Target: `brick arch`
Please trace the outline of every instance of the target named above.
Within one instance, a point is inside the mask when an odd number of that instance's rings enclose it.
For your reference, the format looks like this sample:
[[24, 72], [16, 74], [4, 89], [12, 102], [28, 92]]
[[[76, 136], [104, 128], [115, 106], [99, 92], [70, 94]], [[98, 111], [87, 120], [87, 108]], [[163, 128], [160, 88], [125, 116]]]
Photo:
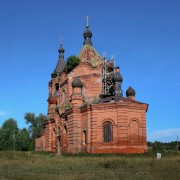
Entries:
[[102, 120], [101, 125], [102, 127], [104, 123], [108, 121], [112, 123], [113, 127], [114, 126], [116, 125], [114, 121], [113, 120], [109, 118], [104, 118], [106, 119]]
[[131, 122], [134, 121], [136, 121], [138, 125], [139, 129], [141, 126], [141, 125], [140, 121], [136, 118], [131, 118], [133, 119], [130, 119], [128, 126], [129, 127]]
[[131, 145], [136, 145], [139, 141], [140, 130], [141, 126], [140, 128], [139, 123], [137, 119], [131, 119], [129, 123], [128, 130], [128, 140]]

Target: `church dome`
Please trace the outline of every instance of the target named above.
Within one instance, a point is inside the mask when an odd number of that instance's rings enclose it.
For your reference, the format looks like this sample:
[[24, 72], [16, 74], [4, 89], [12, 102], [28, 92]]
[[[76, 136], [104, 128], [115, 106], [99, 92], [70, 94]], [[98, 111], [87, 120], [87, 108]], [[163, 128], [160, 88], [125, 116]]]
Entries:
[[116, 82], [122, 82], [123, 80], [123, 79], [122, 75], [118, 72], [116, 72], [113, 78], [113, 81]]
[[72, 87], [75, 88], [79, 87], [80, 88], [84, 87], [83, 86], [83, 84], [79, 77], [77, 77], [73, 80], [72, 85]]
[[62, 46], [62, 42], [61, 45], [59, 49], [58, 48], [59, 53], [62, 53], [62, 55], [65, 51], [63, 47]]
[[89, 29], [89, 26], [86, 26], [86, 29], [83, 34], [84, 38], [89, 37], [91, 38], [92, 37], [92, 33]]
[[55, 96], [51, 96], [53, 97], [50, 97], [48, 101], [49, 101], [50, 104], [57, 104], [57, 97]]
[[135, 96], [135, 91], [131, 86], [127, 89], [126, 94], [127, 98], [129, 96]]

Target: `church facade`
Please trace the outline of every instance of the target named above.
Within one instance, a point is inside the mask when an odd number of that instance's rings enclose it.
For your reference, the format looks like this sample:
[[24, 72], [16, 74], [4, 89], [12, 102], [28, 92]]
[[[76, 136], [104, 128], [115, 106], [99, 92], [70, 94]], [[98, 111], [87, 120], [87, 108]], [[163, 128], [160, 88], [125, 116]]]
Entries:
[[65, 67], [64, 53], [65, 51], [61, 45], [59, 50], [59, 59], [56, 67], [54, 71], [51, 75], [51, 79], [49, 83], [48, 112], [48, 120], [43, 124], [44, 130], [36, 139], [35, 146], [35, 151], [52, 151], [55, 153], [59, 153], [63, 152], [68, 153], [78, 153], [82, 152], [93, 153], [142, 153], [147, 152], [146, 129], [146, 113], [149, 105], [135, 100], [135, 90], [131, 87], [128, 88], [126, 92], [126, 97], [124, 97], [121, 89], [123, 79], [119, 67], [114, 67], [114, 60], [106, 60], [106, 56], [102, 58], [94, 48], [91, 40], [92, 34], [87, 24], [84, 34], [84, 44], [79, 54], [78, 53], [79, 64], [68, 73]]

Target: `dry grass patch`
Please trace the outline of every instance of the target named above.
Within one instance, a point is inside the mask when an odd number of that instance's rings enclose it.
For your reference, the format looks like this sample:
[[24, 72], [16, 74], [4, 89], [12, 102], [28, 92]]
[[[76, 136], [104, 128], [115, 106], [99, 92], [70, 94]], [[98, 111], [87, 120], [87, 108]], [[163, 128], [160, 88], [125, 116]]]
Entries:
[[22, 152], [5, 151], [7, 152], [0, 152], [0, 179], [32, 179], [54, 179], [52, 180], [61, 179], [131, 179], [164, 179], [180, 179], [180, 154], [178, 153], [164, 154], [160, 160], [156, 160], [155, 154], [149, 155], [82, 155], [84, 154], [70, 156], [72, 155], [59, 156], [48, 153]]

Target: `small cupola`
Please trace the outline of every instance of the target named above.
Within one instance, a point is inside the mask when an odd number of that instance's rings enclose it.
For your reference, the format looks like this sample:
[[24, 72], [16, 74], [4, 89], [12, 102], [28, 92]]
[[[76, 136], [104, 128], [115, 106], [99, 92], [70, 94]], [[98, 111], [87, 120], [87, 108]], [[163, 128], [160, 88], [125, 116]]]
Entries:
[[118, 102], [119, 101], [122, 96], [123, 98], [123, 93], [121, 88], [123, 79], [122, 75], [120, 74], [120, 70], [118, 66], [115, 70], [115, 73], [112, 79], [112, 80], [114, 83], [114, 89], [115, 101]]
[[73, 92], [70, 98], [70, 101], [73, 106], [80, 106], [85, 102], [84, 99], [83, 95], [82, 94], [82, 90], [83, 84], [79, 77], [75, 77], [72, 83], [73, 91]]
[[65, 51], [63, 47], [62, 48], [62, 43], [61, 41], [60, 48], [58, 50], [59, 54], [62, 55], [63, 55]]
[[84, 38], [84, 45], [88, 44], [86, 45], [92, 45], [91, 36], [92, 38], [92, 33], [89, 29], [88, 20], [88, 15], [86, 18], [87, 20], [86, 29], [83, 34]]
[[82, 88], [83, 86], [83, 84], [79, 77], [77, 77], [73, 80], [72, 85], [72, 87], [75, 88]]
[[119, 73], [121, 72], [115, 72], [113, 79], [114, 82], [122, 82], [123, 80], [123, 78], [121, 74]]
[[51, 96], [48, 100], [49, 104], [57, 104], [57, 96]]
[[113, 78], [112, 79], [114, 83], [118, 82], [122, 83], [123, 79], [122, 75], [120, 74], [120, 70], [119, 66], [115, 68], [115, 72]]
[[86, 25], [86, 29], [83, 34], [84, 38], [88, 37], [91, 38], [92, 37], [92, 33], [89, 29], [89, 27], [90, 26]]
[[127, 90], [126, 92], [126, 96], [130, 99], [133, 99], [134, 101], [135, 97], [135, 93], [136, 94], [134, 89], [130, 86]]

